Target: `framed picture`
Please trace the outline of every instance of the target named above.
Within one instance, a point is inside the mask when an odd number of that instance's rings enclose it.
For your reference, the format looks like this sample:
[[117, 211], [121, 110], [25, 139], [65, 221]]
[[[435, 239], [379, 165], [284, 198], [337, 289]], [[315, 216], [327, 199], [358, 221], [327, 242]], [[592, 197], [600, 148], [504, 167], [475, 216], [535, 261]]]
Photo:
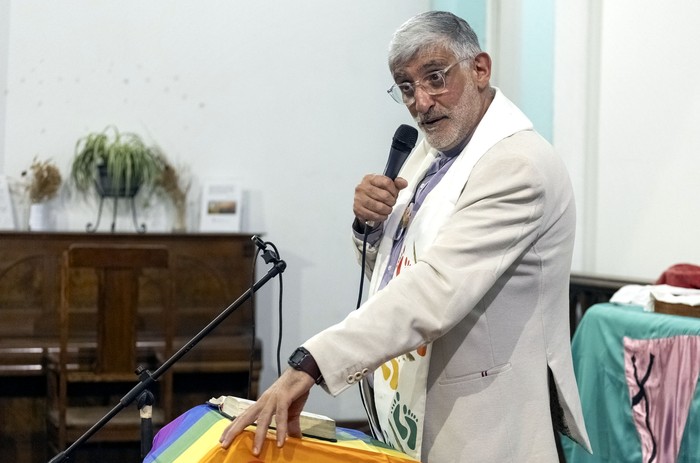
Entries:
[[216, 181], [212, 180], [203, 182], [200, 227], [200, 231], [205, 232], [209, 231], [216, 232], [231, 232], [233, 233], [241, 231], [241, 216], [242, 196], [240, 188], [232, 181]]

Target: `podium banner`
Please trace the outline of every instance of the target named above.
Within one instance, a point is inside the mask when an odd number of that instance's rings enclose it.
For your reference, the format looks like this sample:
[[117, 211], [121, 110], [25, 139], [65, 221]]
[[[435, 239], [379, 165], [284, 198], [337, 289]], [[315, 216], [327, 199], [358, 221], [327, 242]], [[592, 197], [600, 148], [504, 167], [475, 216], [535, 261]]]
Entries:
[[276, 447], [274, 429], [269, 432], [267, 443], [258, 457], [253, 456], [252, 451], [255, 427], [251, 426], [235, 439], [228, 449], [223, 449], [219, 443], [219, 438], [230, 421], [215, 408], [207, 405], [200, 405], [186, 412], [161, 429], [154, 438], [152, 451], [144, 458], [144, 463], [257, 463], [274, 462], [305, 463], [311, 461], [321, 463], [345, 463], [349, 461], [360, 463], [409, 463], [417, 461], [358, 431], [342, 428], [337, 428], [337, 443], [311, 438], [289, 438], [282, 449]]

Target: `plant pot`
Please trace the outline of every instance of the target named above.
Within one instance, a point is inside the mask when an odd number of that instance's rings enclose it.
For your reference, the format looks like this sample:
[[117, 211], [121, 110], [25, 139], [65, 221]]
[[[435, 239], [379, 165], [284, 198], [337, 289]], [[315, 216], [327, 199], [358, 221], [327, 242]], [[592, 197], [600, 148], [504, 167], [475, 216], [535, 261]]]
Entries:
[[106, 165], [101, 165], [97, 167], [98, 171], [98, 176], [95, 182], [96, 188], [101, 197], [121, 197], [130, 198], [135, 196], [138, 192], [142, 182], [138, 176], [133, 177], [131, 184], [127, 190], [124, 178], [116, 187], [108, 176], [107, 167]]
[[35, 203], [30, 205], [28, 223], [30, 231], [48, 231], [53, 229], [53, 216], [51, 207], [45, 203]]

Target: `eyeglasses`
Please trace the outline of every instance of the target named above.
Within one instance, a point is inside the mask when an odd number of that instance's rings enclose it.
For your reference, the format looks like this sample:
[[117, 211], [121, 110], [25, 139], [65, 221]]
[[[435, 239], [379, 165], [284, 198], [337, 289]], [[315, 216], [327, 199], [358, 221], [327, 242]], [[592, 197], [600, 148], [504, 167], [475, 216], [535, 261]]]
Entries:
[[414, 82], [407, 82], [392, 85], [387, 91], [394, 101], [401, 104], [410, 105], [415, 102], [415, 90], [419, 85], [429, 95], [434, 96], [446, 93], [448, 90], [446, 86], [446, 78], [447, 74], [453, 67], [470, 58], [464, 58], [441, 70], [434, 71], [427, 74], [420, 79]]

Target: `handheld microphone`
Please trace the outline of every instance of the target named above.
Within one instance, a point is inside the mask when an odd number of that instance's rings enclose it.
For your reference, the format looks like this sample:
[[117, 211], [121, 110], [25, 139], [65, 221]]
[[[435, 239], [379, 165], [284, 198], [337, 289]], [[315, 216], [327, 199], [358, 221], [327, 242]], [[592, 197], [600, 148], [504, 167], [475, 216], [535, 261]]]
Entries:
[[415, 128], [405, 124], [401, 124], [397, 129], [393, 137], [388, 159], [384, 171], [384, 175], [395, 180], [402, 166], [415, 145], [419, 134]]
[[[416, 143], [418, 136], [418, 132], [414, 127], [404, 124], [398, 127], [393, 137], [388, 159], [384, 171], [384, 175], [395, 180], [400, 170]], [[376, 222], [372, 221], [365, 221], [365, 228], [374, 228]]]

